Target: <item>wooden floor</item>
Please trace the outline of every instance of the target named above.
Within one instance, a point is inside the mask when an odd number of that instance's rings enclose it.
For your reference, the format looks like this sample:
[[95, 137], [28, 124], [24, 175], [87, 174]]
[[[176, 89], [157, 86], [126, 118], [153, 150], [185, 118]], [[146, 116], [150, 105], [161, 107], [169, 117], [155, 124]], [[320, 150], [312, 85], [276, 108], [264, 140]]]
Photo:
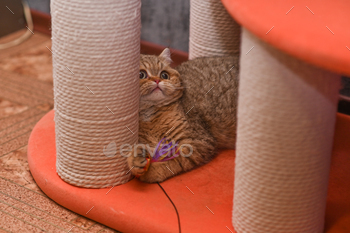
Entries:
[[[53, 108], [53, 87], [52, 72], [51, 41], [49, 36], [36, 32], [33, 36], [23, 43], [15, 47], [0, 51], [0, 233], [7, 232], [117, 232], [101, 224], [95, 222], [77, 214], [57, 204], [44, 194], [36, 184], [31, 175], [27, 161], [27, 144], [31, 131], [38, 120]], [[20, 31], [0, 39], [0, 43], [10, 40], [24, 32]]]

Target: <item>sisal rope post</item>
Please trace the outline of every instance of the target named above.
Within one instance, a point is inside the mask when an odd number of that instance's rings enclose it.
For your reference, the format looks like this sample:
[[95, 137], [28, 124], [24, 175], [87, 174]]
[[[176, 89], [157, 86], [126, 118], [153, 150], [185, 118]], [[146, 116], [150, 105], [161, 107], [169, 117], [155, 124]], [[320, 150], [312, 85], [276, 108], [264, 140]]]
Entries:
[[237, 24], [227, 12], [220, 0], [190, 0], [190, 8], [189, 53], [189, 59], [193, 59], [197, 57], [212, 56], [239, 55], [240, 37], [240, 25]]
[[[281, 52], [262, 41], [243, 28], [242, 37], [242, 55], [240, 61], [240, 81], [238, 107], [238, 116], [233, 216], [233, 224], [237, 232], [253, 232], [286, 233], [323, 232], [328, 180], [337, 105], [337, 101], [340, 84], [339, 76], [307, 64]], [[243, 54], [254, 47], [247, 55]]]
[[74, 0], [70, 1], [60, 0], [53, 0], [51, 4], [52, 26], [52, 39], [55, 115], [55, 126], [57, 157], [56, 166], [58, 175], [65, 181], [73, 185], [89, 188], [102, 188], [122, 184], [130, 180], [131, 176], [126, 161], [126, 157], [120, 156], [120, 148], [125, 144], [132, 145], [137, 142], [138, 136], [139, 82], [138, 77], [140, 49], [140, 10], [141, 4], [140, 0], [117, 1], [111, 0], [94, 1]]

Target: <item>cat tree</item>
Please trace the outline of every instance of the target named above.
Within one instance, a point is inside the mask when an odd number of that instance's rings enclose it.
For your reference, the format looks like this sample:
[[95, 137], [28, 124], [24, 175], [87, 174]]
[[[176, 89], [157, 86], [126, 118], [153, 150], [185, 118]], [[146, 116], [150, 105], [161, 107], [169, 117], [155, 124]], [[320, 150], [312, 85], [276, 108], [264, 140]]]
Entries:
[[[323, 232], [329, 172], [338, 96], [340, 84], [340, 76], [305, 63], [286, 54], [265, 43], [246, 29], [243, 29], [241, 40], [240, 73], [236, 154], [235, 179], [233, 209], [233, 224], [237, 232]], [[190, 52], [189, 57], [235, 54], [235, 49], [239, 43], [239, 28], [225, 10], [220, 1], [214, 0], [191, 0]]]
[[[122, 184], [130, 180], [131, 174], [127, 166], [125, 157], [121, 156], [119, 148], [124, 144], [132, 145], [138, 141], [138, 124], [139, 82], [138, 78], [140, 46], [140, 0], [126, 1], [106, 1], [86, 4], [85, 0], [77, 0], [69, 2], [62, 0], [55, 0], [51, 2], [52, 32], [53, 70], [55, 102], [55, 119], [57, 158], [57, 173], [64, 180], [73, 185], [90, 188], [102, 188]], [[85, 16], [89, 13], [89, 18]]]
[[[245, 17], [258, 15], [263, 6], [256, 7], [257, 2], [249, 0], [247, 5], [238, 1], [223, 1], [230, 14], [235, 16], [244, 27], [241, 32], [240, 26], [232, 20], [219, 0], [191, 0], [190, 35], [190, 59], [200, 56], [237, 55], [240, 51], [240, 80], [236, 153], [233, 204], [233, 220], [231, 221], [233, 170], [233, 151], [223, 152], [209, 164], [161, 183], [179, 210], [183, 232], [232, 232], [232, 222], [236, 232], [321, 232], [323, 228], [331, 150], [334, 128], [339, 76], [303, 62], [289, 54], [303, 53], [305, 49], [284, 49], [283, 44], [271, 29], [266, 33], [276, 39], [269, 41], [256, 29], [264, 26], [250, 27], [254, 21]], [[99, 3], [95, 2], [53, 0], [51, 4], [52, 14], [52, 44], [54, 75], [55, 109], [40, 120], [33, 130], [28, 145], [28, 162], [35, 181], [47, 195], [60, 204], [82, 215], [125, 232], [178, 232], [177, 218], [172, 205], [156, 184], [145, 184], [131, 178], [124, 159], [117, 149], [124, 143], [132, 144], [137, 141], [138, 119], [138, 81], [140, 32], [140, 0], [120, 1], [105, 0]], [[338, 127], [336, 153], [344, 155], [350, 151], [343, 139], [349, 137], [350, 123], [349, 118], [337, 117], [343, 127]], [[345, 181], [347, 176], [336, 173], [331, 183], [334, 192], [346, 193], [350, 192], [337, 189], [341, 180]], [[326, 68], [340, 72], [350, 62], [345, 59], [345, 63], [328, 62]], [[345, 166], [350, 162], [343, 156], [337, 166]], [[337, 199], [347, 210], [347, 198]], [[250, 11], [248, 5], [259, 12]], [[270, 45], [278, 45], [279, 50]], [[276, 22], [283, 25], [284, 21]]]
[[240, 25], [237, 24], [227, 12], [222, 4], [219, 0], [191, 0], [190, 5], [190, 14], [189, 47], [189, 59], [204, 56], [210, 56], [239, 55], [240, 39]]

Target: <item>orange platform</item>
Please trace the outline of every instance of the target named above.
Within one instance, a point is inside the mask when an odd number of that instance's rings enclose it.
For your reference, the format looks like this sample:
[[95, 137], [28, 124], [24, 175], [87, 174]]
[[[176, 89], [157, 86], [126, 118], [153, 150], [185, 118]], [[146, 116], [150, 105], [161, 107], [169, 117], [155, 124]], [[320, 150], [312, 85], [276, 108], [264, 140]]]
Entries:
[[[54, 111], [51, 111], [40, 120], [33, 130], [29, 140], [28, 151], [28, 161], [32, 175], [39, 186], [48, 196], [58, 203], [75, 212], [123, 232], [158, 232], [162, 233], [171, 232], [178, 232], [178, 224], [176, 212], [168, 198], [157, 184], [147, 184], [135, 179], [125, 184], [113, 188], [95, 189], [80, 188], [69, 184], [60, 179], [56, 172], [56, 155], [54, 125]], [[226, 225], [232, 230], [231, 218], [233, 197], [234, 151], [224, 151], [210, 163], [193, 171], [176, 177], [162, 183], [161, 184], [177, 207], [180, 217], [182, 232], [228, 232]]]
[[289, 54], [304, 61], [334, 72], [344, 74], [350, 75], [350, 13], [350, 1], [346, 0], [332, 0], [316, 1], [294, 0], [283, 0], [285, 1], [273, 0], [260, 1], [254, 0], [221, 0], [227, 10], [236, 21], [251, 32], [264, 41]]
[[[168, 198], [157, 184], [147, 184], [134, 179], [127, 183], [113, 188], [97, 189], [89, 189], [72, 186], [60, 179], [56, 172], [56, 155], [54, 125], [54, 114], [52, 110], [38, 122], [31, 134], [28, 147], [28, 161], [32, 175], [39, 186], [48, 196], [61, 205], [75, 212], [123, 232], [163, 232], [179, 232], [176, 212]], [[234, 151], [223, 151], [210, 163], [192, 171], [175, 177], [160, 184], [174, 202], [180, 217], [182, 233], [204, 232], [234, 232], [231, 221], [233, 197], [234, 163]], [[350, 117], [342, 114], [338, 114], [335, 135], [329, 191], [327, 203], [326, 228], [326, 233], [343, 233], [350, 232]]]

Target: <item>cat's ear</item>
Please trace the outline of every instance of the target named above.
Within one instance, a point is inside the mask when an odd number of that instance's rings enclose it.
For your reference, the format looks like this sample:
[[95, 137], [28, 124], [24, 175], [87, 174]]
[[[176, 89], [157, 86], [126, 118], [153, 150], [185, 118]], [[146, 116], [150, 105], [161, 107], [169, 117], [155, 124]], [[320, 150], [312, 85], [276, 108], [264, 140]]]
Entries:
[[170, 65], [172, 62], [171, 58], [171, 54], [169, 48], [165, 48], [159, 56], [160, 57], [162, 57], [167, 64], [168, 65]]

